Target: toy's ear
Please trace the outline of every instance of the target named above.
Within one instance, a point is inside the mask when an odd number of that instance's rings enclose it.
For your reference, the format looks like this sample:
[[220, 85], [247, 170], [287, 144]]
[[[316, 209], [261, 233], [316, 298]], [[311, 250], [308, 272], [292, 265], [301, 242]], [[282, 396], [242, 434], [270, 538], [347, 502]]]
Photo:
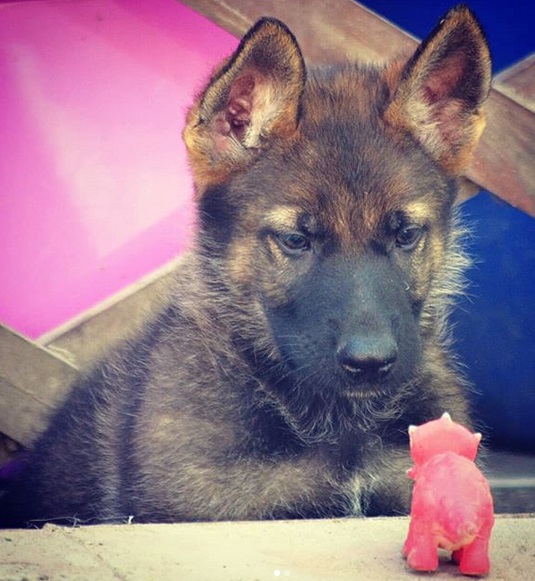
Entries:
[[463, 454], [466, 457], [470, 460], [474, 462], [477, 456], [479, 445], [482, 439], [482, 433], [471, 433], [471, 439]]
[[275, 137], [289, 137], [296, 131], [302, 94], [306, 75], [304, 61], [299, 47], [293, 35], [282, 22], [268, 17], [258, 21], [244, 37], [235, 53], [216, 73], [188, 114], [184, 135], [197, 190], [203, 192], [211, 182], [221, 184], [233, 173], [252, 161], [260, 149], [267, 146]]
[[459, 5], [448, 12], [435, 29], [420, 46], [406, 65], [385, 116], [387, 122], [410, 132], [445, 170], [456, 175], [466, 168], [485, 125], [484, 115], [481, 109], [490, 89], [491, 71], [489, 49], [480, 25], [470, 10], [465, 5]]

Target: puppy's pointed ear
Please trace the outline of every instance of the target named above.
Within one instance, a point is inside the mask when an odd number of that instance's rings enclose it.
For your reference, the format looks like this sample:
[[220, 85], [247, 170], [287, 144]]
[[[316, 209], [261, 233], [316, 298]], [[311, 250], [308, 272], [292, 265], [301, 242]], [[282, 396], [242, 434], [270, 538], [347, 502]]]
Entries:
[[386, 122], [394, 126], [403, 128], [413, 134], [435, 160], [446, 170], [456, 176], [468, 166], [473, 151], [485, 126], [485, 118], [481, 107], [488, 95], [490, 89], [491, 71], [489, 49], [481, 27], [472, 13], [465, 5], [459, 5], [448, 12], [429, 36], [419, 47], [404, 69], [385, 115]]
[[288, 138], [296, 131], [302, 94], [305, 82], [305, 66], [301, 51], [293, 35], [282, 22], [268, 17], [258, 21], [244, 37], [235, 53], [216, 73], [189, 113], [184, 134], [198, 193], [203, 191], [212, 183], [221, 184], [232, 174], [251, 162], [259, 151], [279, 136]]

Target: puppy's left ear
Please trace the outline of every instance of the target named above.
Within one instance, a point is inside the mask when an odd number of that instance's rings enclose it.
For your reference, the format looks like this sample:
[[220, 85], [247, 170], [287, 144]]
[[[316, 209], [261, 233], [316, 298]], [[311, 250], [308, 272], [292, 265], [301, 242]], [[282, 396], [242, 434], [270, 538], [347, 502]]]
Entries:
[[198, 196], [209, 186], [215, 184], [219, 185], [254, 162], [261, 151], [279, 139], [291, 139], [297, 130], [301, 99], [306, 77], [305, 66], [301, 51], [294, 36], [282, 22], [272, 18], [263, 18], [252, 27], [242, 40], [237, 50], [217, 71], [188, 114], [184, 135]]
[[434, 159], [448, 172], [458, 176], [468, 165], [473, 151], [485, 126], [485, 117], [481, 107], [490, 91], [491, 71], [489, 48], [481, 28], [473, 13], [465, 5], [459, 5], [448, 12], [427, 39], [423, 41], [411, 59], [406, 64], [385, 115], [387, 123], [411, 132]]

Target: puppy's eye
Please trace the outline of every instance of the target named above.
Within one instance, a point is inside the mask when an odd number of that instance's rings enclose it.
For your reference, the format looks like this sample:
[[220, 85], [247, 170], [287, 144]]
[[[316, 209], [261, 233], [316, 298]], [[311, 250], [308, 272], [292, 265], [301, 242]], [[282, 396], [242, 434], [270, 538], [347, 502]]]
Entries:
[[397, 247], [404, 250], [411, 250], [415, 247], [422, 237], [425, 229], [421, 226], [413, 224], [410, 224], [399, 229], [397, 233], [395, 242]]
[[295, 255], [308, 251], [311, 247], [310, 239], [305, 235], [298, 232], [287, 232], [283, 233], [275, 234], [275, 238], [282, 250], [288, 254]]

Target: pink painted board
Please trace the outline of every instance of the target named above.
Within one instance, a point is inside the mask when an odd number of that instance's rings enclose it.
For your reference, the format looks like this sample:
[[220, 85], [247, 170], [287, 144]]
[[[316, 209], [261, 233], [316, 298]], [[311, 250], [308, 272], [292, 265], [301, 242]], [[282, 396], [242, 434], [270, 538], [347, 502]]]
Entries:
[[175, 0], [44, 0], [29, 2], [0, 2], [0, 322], [34, 339], [60, 325], [173, 259], [187, 247], [193, 222], [192, 189], [181, 133], [187, 108], [214, 66], [237, 46], [237, 39]]

